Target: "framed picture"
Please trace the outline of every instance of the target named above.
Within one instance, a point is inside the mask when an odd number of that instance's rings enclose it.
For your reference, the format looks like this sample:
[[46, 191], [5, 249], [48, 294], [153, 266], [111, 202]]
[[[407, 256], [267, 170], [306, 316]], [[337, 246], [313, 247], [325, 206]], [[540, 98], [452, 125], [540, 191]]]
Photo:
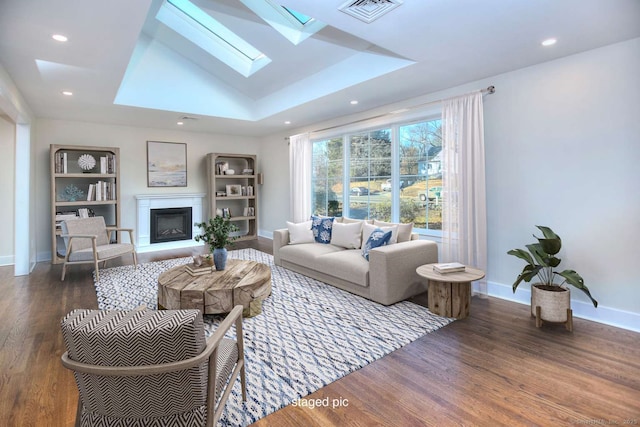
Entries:
[[187, 187], [187, 147], [186, 143], [147, 141], [147, 165], [148, 187]]
[[227, 197], [232, 197], [241, 196], [242, 192], [242, 186], [240, 185], [234, 184], [232, 185], [226, 185], [226, 193]]

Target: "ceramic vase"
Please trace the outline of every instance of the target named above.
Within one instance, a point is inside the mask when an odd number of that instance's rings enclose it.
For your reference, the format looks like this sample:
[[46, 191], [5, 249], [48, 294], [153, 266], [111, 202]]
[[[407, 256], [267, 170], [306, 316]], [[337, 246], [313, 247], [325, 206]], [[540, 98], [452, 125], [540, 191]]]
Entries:
[[228, 253], [226, 248], [215, 248], [213, 252], [213, 259], [216, 270], [221, 271], [219, 270], [224, 270], [226, 266], [227, 257]]

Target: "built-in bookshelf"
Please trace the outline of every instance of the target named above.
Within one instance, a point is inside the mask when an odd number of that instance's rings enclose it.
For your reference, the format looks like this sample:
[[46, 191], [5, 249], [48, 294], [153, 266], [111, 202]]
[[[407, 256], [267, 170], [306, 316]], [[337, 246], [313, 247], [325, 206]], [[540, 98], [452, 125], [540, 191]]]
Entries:
[[208, 214], [210, 219], [218, 215], [228, 218], [240, 229], [239, 240], [257, 239], [258, 221], [258, 199], [256, 189], [258, 175], [256, 171], [256, 155], [208, 153], [207, 160], [209, 209]]
[[62, 221], [78, 217], [103, 216], [108, 226], [120, 227], [121, 215], [120, 210], [119, 147], [104, 147], [61, 145], [50, 145], [51, 204], [51, 218], [52, 264], [63, 263], [66, 249], [64, 241], [60, 236]]

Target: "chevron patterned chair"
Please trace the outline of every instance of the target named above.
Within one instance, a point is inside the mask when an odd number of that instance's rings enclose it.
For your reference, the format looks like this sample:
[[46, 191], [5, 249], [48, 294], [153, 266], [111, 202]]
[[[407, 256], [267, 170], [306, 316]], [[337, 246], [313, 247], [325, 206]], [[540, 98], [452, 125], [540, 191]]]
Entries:
[[[63, 366], [73, 371], [79, 392], [76, 426], [215, 426], [239, 374], [241, 379], [242, 398], [246, 402], [246, 385], [242, 331], [242, 306], [236, 306], [222, 322], [210, 338], [206, 340], [202, 316], [200, 310], [172, 310], [154, 311], [145, 309], [124, 311], [108, 310], [73, 310], [62, 319], [62, 333], [67, 350], [62, 357]], [[236, 340], [224, 338], [225, 333], [235, 324]]]
[[[68, 264], [93, 263], [95, 267], [96, 281], [100, 279], [98, 265], [102, 260], [104, 268], [107, 260], [131, 253], [133, 256], [134, 266], [137, 267], [137, 260], [135, 248], [133, 241], [133, 230], [106, 226], [104, 218], [100, 216], [63, 221], [61, 225], [62, 231], [61, 237], [65, 239], [66, 251], [61, 280], [65, 278], [66, 269]], [[110, 236], [113, 231], [119, 232], [128, 231], [130, 243], [110, 243]]]

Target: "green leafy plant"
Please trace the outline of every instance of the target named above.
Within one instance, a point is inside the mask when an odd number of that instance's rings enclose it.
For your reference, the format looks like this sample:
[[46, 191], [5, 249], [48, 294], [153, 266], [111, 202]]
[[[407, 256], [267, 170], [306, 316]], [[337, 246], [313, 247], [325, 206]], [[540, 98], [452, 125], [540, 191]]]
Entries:
[[[542, 238], [533, 235], [539, 242], [527, 245], [528, 252], [523, 249], [512, 249], [506, 253], [517, 257], [527, 262], [527, 263], [512, 286], [514, 294], [519, 284], [523, 281], [529, 282], [537, 276], [541, 283], [542, 289], [553, 290], [567, 283], [584, 292], [591, 300], [594, 306], [597, 307], [598, 303], [591, 295], [589, 289], [585, 286], [583, 278], [574, 270], [566, 270], [559, 272], [553, 270], [561, 264], [561, 259], [556, 257], [560, 250], [562, 245], [561, 238], [548, 227], [542, 226], [536, 226], [543, 234]], [[559, 277], [563, 279], [561, 283], [556, 283], [555, 279]]]
[[224, 248], [229, 245], [239, 237], [230, 234], [239, 230], [237, 226], [231, 223], [229, 219], [226, 219], [218, 215], [218, 216], [209, 219], [208, 222], [194, 223], [195, 226], [202, 228], [202, 233], [194, 237], [194, 240], [198, 242], [201, 241], [210, 245], [211, 250]]

